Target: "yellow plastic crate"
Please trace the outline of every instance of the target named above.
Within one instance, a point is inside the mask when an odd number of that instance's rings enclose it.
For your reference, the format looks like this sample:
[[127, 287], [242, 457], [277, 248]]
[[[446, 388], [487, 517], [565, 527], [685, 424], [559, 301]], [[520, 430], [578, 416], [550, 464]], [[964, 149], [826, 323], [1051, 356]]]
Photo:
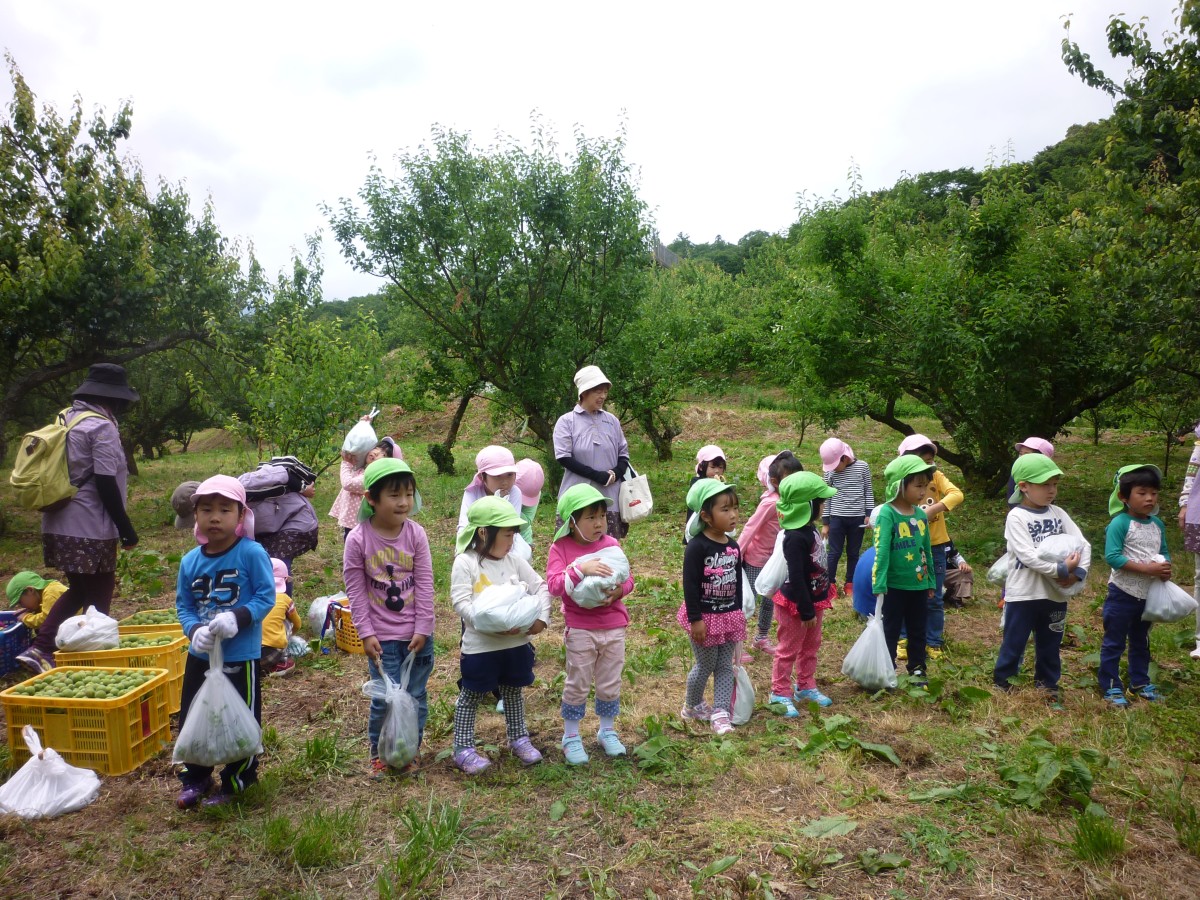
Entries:
[[[129, 624], [129, 620], [139, 613], [135, 613], [118, 621], [118, 631], [122, 634], [163, 634], [172, 633], [182, 636], [183, 632], [182, 626], [177, 621], [165, 624], [153, 624], [143, 625]], [[176, 612], [175, 608], [163, 609], [142, 610], [138, 612]]]
[[144, 669], [161, 668], [168, 672], [168, 712], [172, 714], [179, 712], [181, 704], [181, 694], [183, 674], [190, 642], [181, 635], [168, 644], [155, 647], [118, 648], [98, 651], [56, 652], [55, 658], [57, 666], [124, 668]]
[[[52, 747], [71, 764], [109, 775], [127, 774], [157, 754], [171, 742], [168, 702], [167, 670], [155, 668], [141, 670], [156, 674], [151, 680], [120, 697], [105, 699], [43, 697], [14, 694], [15, 686], [0, 693], [0, 702], [5, 714], [9, 748], [18, 766], [30, 757], [20, 732], [25, 724], [33, 725], [44, 746]], [[54, 672], [96, 672], [95, 667], [58, 667]], [[27, 686], [54, 673], [44, 673], [21, 683]], [[123, 671], [106, 667], [104, 671]]]
[[337, 648], [352, 654], [365, 654], [363, 644], [353, 623], [349, 606], [338, 603], [332, 605], [335, 642]]

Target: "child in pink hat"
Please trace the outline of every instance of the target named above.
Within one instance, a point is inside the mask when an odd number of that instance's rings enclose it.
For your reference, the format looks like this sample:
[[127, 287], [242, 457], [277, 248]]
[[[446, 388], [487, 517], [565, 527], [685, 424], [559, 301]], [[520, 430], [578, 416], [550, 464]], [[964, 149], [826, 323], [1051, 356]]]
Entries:
[[846, 552], [846, 571], [843, 595], [851, 592], [854, 573], [861, 551], [865, 529], [869, 526], [870, 514], [875, 505], [871, 472], [867, 463], [857, 458], [850, 445], [838, 438], [829, 438], [821, 444], [819, 451], [825, 483], [836, 489], [838, 493], [825, 504], [822, 525], [822, 536], [827, 544], [827, 572], [831, 582], [836, 586], [837, 570], [844, 548]]
[[532, 526], [540, 501], [545, 479], [544, 471], [541, 465], [531, 458], [524, 458], [516, 463], [517, 471], [514, 483], [522, 498], [522, 506], [520, 513], [526, 524], [520, 528], [520, 535], [532, 546], [533, 541]]
[[287, 591], [288, 568], [281, 559], [271, 558], [275, 587], [275, 605], [263, 621], [260, 665], [262, 672], [272, 677], [289, 675], [295, 668], [295, 662], [285, 653], [289, 638], [303, 626], [293, 601]]
[[[465, 489], [461, 504], [457, 530], [458, 536], [468, 529], [468, 510], [475, 501], [487, 496], [499, 497], [510, 503], [518, 516], [522, 513], [524, 498], [521, 490], [516, 485], [518, 469], [513, 453], [505, 447], [497, 445], [489, 445], [480, 450], [475, 457], [476, 471], [475, 476]], [[519, 558], [528, 561], [532, 558], [532, 550], [527, 540], [518, 533], [512, 552]]]

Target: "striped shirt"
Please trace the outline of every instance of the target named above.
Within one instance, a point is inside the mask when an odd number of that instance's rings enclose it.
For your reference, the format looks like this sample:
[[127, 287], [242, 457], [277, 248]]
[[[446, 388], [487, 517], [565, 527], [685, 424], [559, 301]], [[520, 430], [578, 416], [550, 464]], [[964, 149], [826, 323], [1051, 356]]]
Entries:
[[827, 522], [830, 517], [853, 517], [864, 518], [868, 516], [875, 505], [871, 474], [868, 464], [860, 459], [856, 459], [839, 472], [824, 472], [824, 481], [839, 492], [825, 503], [823, 519]]

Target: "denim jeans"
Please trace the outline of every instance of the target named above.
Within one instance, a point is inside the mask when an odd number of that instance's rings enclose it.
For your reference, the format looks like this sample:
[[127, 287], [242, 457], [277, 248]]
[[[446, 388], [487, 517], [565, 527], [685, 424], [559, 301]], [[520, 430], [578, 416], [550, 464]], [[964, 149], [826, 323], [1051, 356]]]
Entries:
[[932, 545], [932, 554], [935, 578], [934, 595], [927, 602], [926, 633], [926, 645], [932, 648], [942, 648], [944, 641], [944, 626], [945, 618], [943, 598], [946, 572], [946, 551], [949, 544]]
[[1004, 608], [1004, 632], [993, 675], [994, 683], [1002, 688], [1009, 688], [1009, 679], [1018, 675], [1029, 637], [1033, 634], [1035, 642], [1035, 683], [1047, 691], [1057, 692], [1061, 673], [1060, 651], [1067, 614], [1067, 602], [1044, 599], [1007, 602]]
[[1145, 607], [1145, 601], [1132, 596], [1110, 582], [1102, 611], [1104, 631], [1101, 647], [1098, 677], [1101, 691], [1123, 687], [1119, 673], [1120, 660], [1128, 644], [1128, 670], [1130, 686], [1136, 690], [1150, 683], [1149, 673], [1150, 651], [1149, 634], [1152, 624], [1141, 620]]
[[[423, 733], [428, 713], [427, 685], [434, 663], [433, 640], [431, 636], [416, 658], [411, 671], [407, 690], [418, 703], [419, 738], [423, 738]], [[409, 655], [408, 641], [394, 640], [380, 641], [383, 669], [392, 680], [399, 683], [401, 667]], [[386, 703], [380, 699], [371, 699], [368, 733], [372, 753], [376, 750], [386, 710]], [[368, 668], [371, 679], [381, 678], [378, 668], [373, 660], [368, 659]]]
[[847, 558], [846, 573], [843, 583], [852, 582], [855, 569], [861, 550], [864, 534], [862, 517], [831, 516], [829, 520], [827, 567], [830, 583], [836, 583], [837, 570], [844, 546]]

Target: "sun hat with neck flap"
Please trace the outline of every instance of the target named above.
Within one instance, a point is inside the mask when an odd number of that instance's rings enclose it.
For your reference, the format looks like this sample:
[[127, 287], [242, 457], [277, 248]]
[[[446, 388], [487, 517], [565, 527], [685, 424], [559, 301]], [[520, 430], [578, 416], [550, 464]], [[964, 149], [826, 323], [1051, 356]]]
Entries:
[[706, 502], [711, 498], [727, 491], [734, 491], [734, 486], [714, 478], [700, 478], [690, 488], [686, 497], [686, 505], [694, 514], [689, 519], [685, 527], [686, 536], [689, 541], [704, 530], [705, 524], [700, 516], [700, 512]]
[[777, 506], [781, 526], [785, 529], [799, 529], [809, 524], [812, 519], [812, 501], [816, 499], [827, 499], [837, 495], [837, 490], [826, 484], [822, 478], [813, 472], [802, 471], [790, 474], [781, 481], [779, 487], [780, 496]]
[[487, 527], [510, 528], [519, 528], [525, 522], [506, 499], [494, 497], [484, 497], [477, 500], [468, 508], [467, 519], [467, 526], [456, 538], [456, 554], [463, 554], [470, 546], [478, 529]]
[[[1161, 483], [1162, 474], [1159, 468], [1151, 464], [1132, 464], [1121, 467], [1113, 477], [1113, 489], [1109, 498], [1108, 509], [1110, 516], [1115, 516], [1125, 510], [1126, 502], [1120, 498], [1119, 493], [1120, 487], [1119, 483], [1122, 476], [1132, 472], [1145, 469], [1155, 471]], [[1151, 515], [1158, 515], [1160, 507], [1156, 505], [1151, 512]]]
[[1029, 454], [1018, 457], [1010, 468], [1015, 487], [1009, 498], [1008, 503], [1022, 503], [1022, 496], [1019, 486], [1021, 482], [1036, 484], [1043, 484], [1051, 478], [1057, 476], [1062, 476], [1063, 472], [1052, 460], [1049, 456], [1040, 454]]
[[43, 578], [31, 571], [22, 571], [13, 576], [6, 585], [6, 595], [10, 602], [10, 607], [18, 604], [23, 593], [30, 588], [38, 590], [43, 590], [50, 584], [49, 580]]
[[[386, 457], [374, 461], [364, 470], [363, 479], [364, 490], [367, 491], [381, 479], [394, 474], [408, 474], [413, 477], [414, 489], [414, 495], [412, 508], [409, 514], [416, 515], [421, 511], [422, 505], [421, 495], [416, 488], [416, 482], [411, 468], [404, 460]], [[365, 521], [373, 516], [374, 512], [365, 494], [360, 504], [358, 518], [360, 522]]]
[[[221, 496], [239, 503], [243, 507], [244, 513], [234, 533], [240, 537], [246, 537], [253, 540], [255, 519], [253, 510], [248, 507], [245, 488], [239, 480], [227, 475], [215, 475], [205, 480], [198, 485], [191, 499], [193, 512], [202, 498], [209, 496]], [[192, 528], [196, 541], [202, 545], [208, 543], [208, 538], [202, 534], [198, 520]]]
[[563, 523], [556, 531], [552, 540], [556, 541], [567, 535], [570, 531], [570, 521], [576, 513], [597, 503], [603, 503], [610, 507], [614, 501], [604, 495], [591, 484], [576, 484], [571, 487], [558, 499], [556, 511], [557, 516]]
[[885, 495], [885, 502], [890, 502], [897, 499], [904, 480], [910, 476], [924, 472], [932, 473], [936, 468], [933, 464], [927, 463], [918, 456], [910, 454], [903, 454], [889, 462], [884, 471], [886, 484]]

